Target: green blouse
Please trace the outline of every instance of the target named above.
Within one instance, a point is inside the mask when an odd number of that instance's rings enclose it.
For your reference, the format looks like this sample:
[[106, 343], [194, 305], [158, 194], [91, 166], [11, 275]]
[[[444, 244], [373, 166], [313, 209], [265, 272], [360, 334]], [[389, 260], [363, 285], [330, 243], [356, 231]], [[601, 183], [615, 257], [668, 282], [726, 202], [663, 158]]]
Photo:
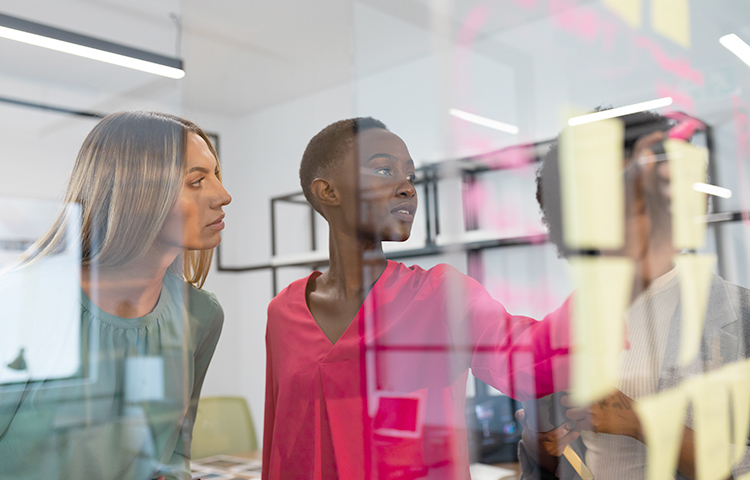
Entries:
[[[192, 430], [201, 388], [223, 324], [223, 310], [213, 294], [193, 287], [169, 272], [164, 278], [160, 297], [154, 310], [146, 316], [131, 319], [114, 316], [97, 308], [80, 289], [81, 333], [80, 337], [81, 369], [73, 378], [36, 381], [13, 385], [0, 385], [0, 480], [53, 479], [97, 480], [116, 479], [150, 479], [163, 475], [170, 479], [191, 479], [189, 461]], [[43, 328], [34, 334], [44, 335]]]

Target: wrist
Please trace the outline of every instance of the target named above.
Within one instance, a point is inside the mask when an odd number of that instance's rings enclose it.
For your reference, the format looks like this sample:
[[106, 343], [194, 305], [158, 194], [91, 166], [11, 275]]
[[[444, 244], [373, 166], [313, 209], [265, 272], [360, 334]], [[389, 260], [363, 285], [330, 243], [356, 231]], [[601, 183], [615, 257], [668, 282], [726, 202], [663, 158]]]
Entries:
[[644, 435], [640, 421], [637, 420], [634, 425], [633, 427], [634, 427], [631, 433], [630, 434], [631, 437], [645, 444], [645, 440]]

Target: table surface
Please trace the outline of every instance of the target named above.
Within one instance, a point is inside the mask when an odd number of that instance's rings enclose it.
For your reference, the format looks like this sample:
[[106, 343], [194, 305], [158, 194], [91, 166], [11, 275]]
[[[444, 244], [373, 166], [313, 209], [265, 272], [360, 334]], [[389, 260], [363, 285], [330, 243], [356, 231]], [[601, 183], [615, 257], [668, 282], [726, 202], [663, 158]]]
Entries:
[[[256, 451], [245, 452], [238, 454], [234, 454], [230, 456], [235, 456], [245, 458], [261, 460], [262, 459], [262, 455], [260, 450], [254, 450]], [[515, 472], [520, 475], [520, 466], [518, 462], [509, 462], [507, 463], [502, 463], [494, 464], [494, 466], [511, 470]]]

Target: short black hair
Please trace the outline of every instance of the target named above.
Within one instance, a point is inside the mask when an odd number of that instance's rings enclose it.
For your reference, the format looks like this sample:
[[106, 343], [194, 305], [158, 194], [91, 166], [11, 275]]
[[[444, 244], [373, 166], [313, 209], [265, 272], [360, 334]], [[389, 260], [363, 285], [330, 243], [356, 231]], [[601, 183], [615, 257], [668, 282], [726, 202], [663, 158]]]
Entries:
[[353, 146], [355, 137], [361, 132], [370, 129], [379, 129], [388, 130], [384, 123], [371, 117], [358, 117], [338, 121], [327, 126], [312, 138], [308, 144], [302, 157], [299, 172], [301, 187], [308, 202], [322, 215], [321, 211], [313, 195], [311, 187], [314, 180], [328, 175], [340, 162]]
[[[543, 158], [542, 163], [537, 172], [536, 181], [536, 197], [540, 207], [543, 221], [548, 228], [549, 240], [557, 247], [559, 256], [567, 256], [575, 252], [564, 245], [560, 183], [559, 160], [559, 136], [552, 143], [549, 150]], [[668, 118], [653, 112], [646, 111], [622, 116], [616, 118], [624, 123], [625, 132], [623, 145], [624, 157], [627, 158], [631, 156], [637, 140], [644, 136], [657, 131], [668, 131], [675, 123]], [[597, 107], [594, 112], [609, 110], [613, 107]]]

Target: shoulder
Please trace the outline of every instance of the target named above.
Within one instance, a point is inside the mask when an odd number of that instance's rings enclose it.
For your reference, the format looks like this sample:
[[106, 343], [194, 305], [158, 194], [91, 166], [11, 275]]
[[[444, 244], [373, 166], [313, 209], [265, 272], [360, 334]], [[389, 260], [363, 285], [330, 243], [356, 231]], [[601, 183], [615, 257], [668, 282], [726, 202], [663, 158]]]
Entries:
[[180, 277], [170, 272], [168, 272], [165, 278], [165, 284], [175, 298], [181, 298], [187, 309], [190, 322], [198, 331], [220, 331], [224, 321], [224, 312], [222, 307], [215, 294], [206, 290], [197, 288]]
[[420, 282], [438, 280], [454, 275], [461, 276], [465, 276], [455, 268], [447, 264], [439, 264], [429, 269], [425, 269], [417, 265], [408, 266], [402, 262], [389, 261], [389, 267], [388, 280], [395, 278], [405, 279], [409, 281], [413, 281]]
[[434, 287], [438, 287], [471, 289], [476, 287], [483, 288], [477, 281], [450, 265], [442, 263], [424, 271], [420, 266], [403, 267], [410, 271], [415, 280], [428, 282]]
[[722, 308], [717, 306], [715, 302], [719, 301], [726, 302], [727, 306], [732, 309], [735, 316], [741, 327], [742, 335], [747, 337], [747, 342], [750, 346], [750, 290], [725, 280], [719, 276], [714, 276], [712, 290], [716, 290], [718, 286], [726, 295], [715, 296], [713, 291], [710, 301], [714, 303], [709, 305], [710, 309]]
[[269, 308], [273, 306], [277, 307], [294, 298], [300, 293], [305, 291], [308, 282], [311, 276], [307, 276], [292, 282], [279, 293], [271, 300]]
[[435, 293], [441, 295], [447, 292], [472, 296], [476, 293], [486, 292], [481, 284], [451, 265], [441, 263], [429, 269], [424, 269], [416, 265], [410, 266], [397, 262], [392, 262], [394, 267], [386, 280], [386, 287], [417, 289], [425, 287], [433, 289]]
[[709, 299], [709, 309], [715, 309], [719, 307], [731, 308], [737, 319], [745, 323], [750, 322], [750, 290], [728, 281], [715, 274], [712, 279], [711, 292]]
[[284, 315], [288, 311], [296, 306], [301, 302], [304, 302], [304, 297], [307, 284], [312, 275], [301, 278], [293, 282], [286, 287], [271, 300], [267, 309], [269, 321], [273, 318]]
[[722, 285], [725, 289], [730, 298], [730, 301], [739, 307], [747, 311], [750, 307], [750, 290], [730, 282], [718, 276], [714, 276], [714, 284]]

